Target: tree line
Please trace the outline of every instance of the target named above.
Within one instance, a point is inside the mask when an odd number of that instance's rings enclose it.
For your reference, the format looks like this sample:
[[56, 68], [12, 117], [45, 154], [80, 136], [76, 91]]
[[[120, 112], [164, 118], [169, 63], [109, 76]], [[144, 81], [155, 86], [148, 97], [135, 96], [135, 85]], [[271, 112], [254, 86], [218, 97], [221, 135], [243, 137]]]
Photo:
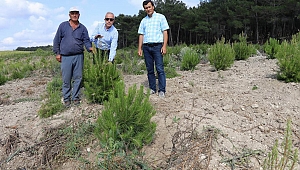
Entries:
[[[237, 40], [239, 34], [244, 33], [247, 37], [248, 42], [263, 44], [270, 38], [275, 38], [280, 40], [285, 39], [291, 39], [291, 36], [299, 31], [300, 21], [300, 4], [299, 0], [221, 0], [199, 1], [197, 7], [188, 8], [186, 4], [181, 1], [173, 0], [154, 0], [156, 12], [164, 14], [168, 21], [170, 28], [168, 31], [169, 35], [169, 44], [170, 46], [182, 44], [197, 44], [202, 43], [213, 44], [223, 36], [226, 40], [234, 41]], [[115, 27], [119, 30], [119, 42], [118, 47], [121, 48], [133, 46], [137, 46], [138, 40], [137, 32], [140, 21], [147, 14], [142, 10], [140, 10], [137, 15], [133, 15], [133, 16], [121, 14], [116, 17]]]
[[46, 46], [42, 46], [28, 47], [18, 47], [17, 46], [16, 51], [37, 51], [37, 49], [40, 49], [46, 51], [52, 51], [52, 45], [48, 45]]
[[[197, 44], [202, 43], [213, 44], [222, 37], [233, 42], [238, 39], [238, 35], [242, 33], [247, 36], [247, 41], [257, 44], [264, 44], [270, 38], [274, 38], [280, 40], [291, 39], [291, 36], [299, 31], [300, 23], [300, 0], [209, 0], [199, 0], [197, 7], [192, 7], [188, 8], [186, 4], [181, 1], [175, 0], [154, 0], [156, 12], [164, 14], [168, 21], [170, 28], [168, 31], [169, 35], [169, 46], [184, 44]], [[119, 31], [119, 35], [118, 48], [132, 47], [136, 47], [138, 43], [138, 37], [137, 32], [140, 21], [147, 15], [143, 10], [139, 10], [138, 14], [132, 16], [128, 15], [120, 14], [116, 17], [115, 26]], [[34, 50], [30, 48], [18, 47], [17, 50]]]

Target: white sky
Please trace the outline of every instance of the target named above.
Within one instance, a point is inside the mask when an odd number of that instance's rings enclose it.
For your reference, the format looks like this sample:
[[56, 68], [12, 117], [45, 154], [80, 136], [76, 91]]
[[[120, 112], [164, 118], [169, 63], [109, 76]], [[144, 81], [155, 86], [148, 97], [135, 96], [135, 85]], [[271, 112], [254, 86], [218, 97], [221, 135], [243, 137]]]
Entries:
[[[1, 7], [0, 18], [0, 51], [7, 50], [13, 50], [19, 47], [25, 47], [38, 46], [51, 45], [57, 28], [60, 23], [69, 19], [68, 14], [69, 7], [75, 6], [79, 8], [81, 15], [79, 20], [88, 28], [90, 35], [96, 24], [103, 21], [106, 12], [111, 11], [117, 16], [120, 14], [131, 15], [138, 14], [138, 11], [142, 9], [142, 4], [143, 0], [89, 0], [38, 0], [34, 1], [28, 0], [0, 0]], [[200, 1], [198, 0], [182, 0], [188, 7], [197, 6]]]

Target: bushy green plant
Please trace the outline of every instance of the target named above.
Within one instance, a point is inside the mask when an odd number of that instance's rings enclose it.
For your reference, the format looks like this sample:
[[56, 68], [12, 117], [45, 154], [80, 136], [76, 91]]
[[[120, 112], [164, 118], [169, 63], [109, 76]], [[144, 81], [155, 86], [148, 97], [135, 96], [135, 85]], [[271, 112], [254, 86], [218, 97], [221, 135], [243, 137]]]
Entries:
[[211, 47], [208, 53], [208, 58], [210, 62], [211, 65], [215, 67], [216, 70], [224, 70], [230, 67], [231, 67], [234, 62], [235, 58], [235, 53], [233, 49], [229, 43], [225, 43], [225, 38], [222, 38], [222, 39], [218, 41], [213, 45]]
[[182, 56], [182, 60], [180, 69], [183, 70], [195, 70], [196, 65], [199, 64], [200, 60], [199, 58], [199, 54], [194, 50], [193, 49], [188, 47], [185, 47], [181, 49], [180, 55]]
[[278, 48], [278, 53], [277, 51], [276, 57], [278, 60], [279, 72], [278, 70], [277, 78], [286, 82], [300, 82], [300, 51], [299, 42], [292, 40], [291, 43], [284, 41], [280, 46], [280, 48]]
[[267, 55], [268, 55], [267, 58], [270, 59], [275, 59], [280, 45], [279, 41], [274, 38], [269, 38], [269, 39], [264, 45], [264, 50]]
[[293, 149], [293, 147], [292, 140], [293, 142], [292, 135], [293, 133], [291, 127], [291, 120], [287, 120], [287, 126], [285, 132], [284, 140], [283, 140], [281, 145], [278, 145], [278, 141], [277, 139], [270, 153], [268, 153], [268, 157], [264, 160], [263, 167], [264, 170], [286, 170], [284, 169], [292, 170], [295, 168], [298, 160], [298, 150], [297, 148]]
[[256, 53], [256, 49], [250, 44], [249, 46], [247, 43], [247, 38], [243, 33], [239, 35], [239, 40], [234, 43], [233, 44], [233, 48], [235, 52], [235, 60], [244, 60], [248, 59], [251, 55]]
[[102, 143], [107, 143], [110, 138], [114, 141], [123, 141], [126, 147], [130, 150], [140, 148], [145, 144], [149, 144], [152, 140], [156, 129], [156, 124], [153, 122], [151, 122], [151, 118], [155, 115], [155, 111], [149, 100], [150, 91], [145, 95], [143, 91], [143, 86], [140, 86], [140, 88], [138, 91], [135, 85], [129, 88], [127, 96], [125, 93], [125, 86], [124, 82], [119, 82], [116, 87], [112, 94], [109, 95], [109, 100], [104, 102], [104, 109], [98, 118], [96, 123], [95, 134]]
[[[85, 61], [85, 66], [83, 79], [84, 81], [84, 93], [88, 101], [92, 103], [103, 103], [103, 101], [107, 100], [110, 93], [114, 90], [115, 86], [115, 84], [121, 80], [121, 74], [119, 70], [117, 69], [115, 64], [108, 63], [107, 60], [98, 56], [99, 57], [95, 57], [94, 65], [91, 60]], [[87, 57], [92, 58], [94, 54], [86, 54]]]

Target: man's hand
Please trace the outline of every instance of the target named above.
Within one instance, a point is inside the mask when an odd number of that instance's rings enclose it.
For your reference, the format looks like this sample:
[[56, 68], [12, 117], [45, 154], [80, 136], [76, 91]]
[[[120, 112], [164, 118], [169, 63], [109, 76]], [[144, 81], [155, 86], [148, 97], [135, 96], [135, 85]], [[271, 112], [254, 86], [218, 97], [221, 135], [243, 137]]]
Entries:
[[61, 55], [59, 54], [56, 55], [56, 60], [59, 62], [61, 62]]
[[162, 55], [166, 54], [167, 51], [166, 46], [163, 46], [161, 49], [161, 51]]
[[94, 54], [96, 53], [96, 49], [92, 47], [90, 47], [89, 50], [91, 52]]
[[100, 38], [104, 37], [103, 36], [99, 34], [95, 36], [95, 39]]
[[143, 52], [142, 54], [142, 49], [138, 49], [138, 55], [141, 56], [142, 56]]

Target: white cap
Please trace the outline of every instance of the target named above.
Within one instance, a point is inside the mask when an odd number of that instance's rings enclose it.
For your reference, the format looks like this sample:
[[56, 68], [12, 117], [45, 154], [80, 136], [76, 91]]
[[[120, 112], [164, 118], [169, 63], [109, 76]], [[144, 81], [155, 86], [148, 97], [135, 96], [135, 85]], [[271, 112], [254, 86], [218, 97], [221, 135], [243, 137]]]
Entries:
[[70, 12], [79, 12], [79, 9], [76, 7], [71, 7], [69, 11]]

